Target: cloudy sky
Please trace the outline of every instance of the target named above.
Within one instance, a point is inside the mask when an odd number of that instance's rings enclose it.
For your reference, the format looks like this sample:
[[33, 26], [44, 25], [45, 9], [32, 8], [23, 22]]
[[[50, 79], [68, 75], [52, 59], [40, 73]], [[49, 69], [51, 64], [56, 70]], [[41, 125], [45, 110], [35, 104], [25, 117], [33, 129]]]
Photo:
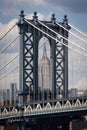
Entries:
[[7, 23], [13, 19], [18, 17], [19, 14], [21, 9], [23, 9], [24, 10], [26, 15], [33, 13], [34, 11], [38, 11], [37, 12], [42, 14], [46, 16], [50, 14], [50, 13], [54, 13], [56, 14], [56, 18], [59, 20], [63, 18], [64, 14], [67, 14], [68, 16], [69, 22], [73, 24], [77, 27], [82, 29], [83, 31], [87, 31], [87, 4], [87, 0], [1, 0], [0, 3], [0, 22], [3, 23]]
[[[0, 34], [5, 33], [10, 27], [14, 25], [14, 24], [17, 20], [19, 17], [20, 11], [23, 10], [24, 10], [26, 16], [32, 17], [31, 16], [31, 14], [36, 11], [37, 11], [40, 19], [44, 19], [45, 20], [49, 19], [51, 14], [54, 13], [55, 13], [57, 21], [59, 21], [59, 22], [63, 20], [63, 16], [66, 14], [67, 14], [69, 23], [73, 25], [83, 32], [87, 34], [87, 0], [1, 0], [0, 3]], [[0, 42], [0, 49], [7, 43], [5, 42], [10, 42], [11, 38], [16, 37], [18, 31], [16, 27], [15, 31], [12, 32], [11, 36], [8, 36], [6, 40]], [[74, 85], [79, 84], [81, 85], [82, 81], [87, 82], [87, 74], [85, 74], [85, 78], [83, 75], [82, 79], [79, 75], [78, 82], [76, 83], [76, 81], [72, 81]], [[75, 72], [79, 71], [79, 68], [75, 61], [73, 64], [75, 64]], [[73, 55], [72, 60], [76, 58]], [[72, 75], [75, 75], [76, 77], [75, 73], [73, 74], [69, 73]], [[15, 46], [15, 49], [17, 49], [17, 46]], [[12, 50], [14, 53], [14, 48]], [[85, 62], [87, 63], [86, 60]], [[85, 86], [86, 88], [86, 83]], [[81, 60], [80, 58], [79, 60]], [[84, 46], [85, 48], [85, 45]], [[9, 51], [10, 53], [10, 50]], [[3, 63], [4, 65], [4, 62]]]

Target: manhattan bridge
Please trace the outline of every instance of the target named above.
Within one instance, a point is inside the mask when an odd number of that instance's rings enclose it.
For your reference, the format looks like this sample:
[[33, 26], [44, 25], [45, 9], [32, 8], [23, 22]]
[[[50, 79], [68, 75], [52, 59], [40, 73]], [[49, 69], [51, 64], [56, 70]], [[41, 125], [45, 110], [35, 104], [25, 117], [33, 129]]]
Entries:
[[[31, 130], [69, 130], [70, 122], [75, 119], [84, 118], [87, 114], [87, 72], [87, 39], [87, 35], [82, 32], [78, 29], [68, 23], [67, 15], [65, 15], [62, 22], [57, 22], [55, 15], [56, 14], [52, 14], [50, 21], [45, 21], [39, 20], [38, 13], [34, 12], [32, 19], [24, 15], [24, 11], [21, 11], [19, 20], [13, 25], [9, 29], [6, 33], [0, 36], [0, 125], [7, 125], [16, 124], [18, 129], [19, 130], [26, 130], [28, 127]], [[40, 76], [42, 80], [42, 86], [39, 86], [39, 71], [38, 66], [39, 66], [39, 62], [44, 44], [46, 45], [46, 49], [48, 53], [50, 61], [50, 65], [49, 74], [49, 85], [47, 85], [47, 81], [45, 81], [43, 77], [44, 77], [43, 72]], [[14, 39], [13, 39], [12, 32], [14, 35]], [[43, 71], [43, 66], [40, 70]], [[45, 83], [45, 89], [43, 84]]]

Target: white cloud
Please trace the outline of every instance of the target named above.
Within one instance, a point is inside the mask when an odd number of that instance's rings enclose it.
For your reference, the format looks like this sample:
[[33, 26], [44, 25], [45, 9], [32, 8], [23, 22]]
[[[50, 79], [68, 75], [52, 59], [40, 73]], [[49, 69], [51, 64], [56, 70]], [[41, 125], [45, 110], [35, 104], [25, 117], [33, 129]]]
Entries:
[[[2, 40], [0, 42], [0, 51], [4, 48], [12, 41], [19, 35], [18, 28], [16, 25], [6, 36], [4, 35], [17, 23], [18, 20], [17, 19], [13, 19], [13, 20], [8, 23], [9, 24], [4, 24], [0, 23], [0, 38], [2, 38]], [[12, 49], [13, 47], [12, 51], [14, 52], [18, 45], [14, 42], [11, 47]], [[4, 38], [3, 36], [4, 36], [5, 36]], [[10, 49], [10, 48], [9, 47], [9, 49]]]
[[[18, 20], [17, 19], [13, 19], [13, 20], [6, 24], [0, 23], [0, 37], [4, 37], [3, 36], [9, 29], [11, 29], [12, 26], [16, 24]], [[15, 33], [16, 35], [16, 32], [12, 32], [10, 33]], [[16, 29], [15, 31], [17, 31]], [[7, 37], [7, 36], [6, 35], [6, 37]], [[3, 39], [2, 38], [2, 40], [3, 40]]]
[[87, 77], [86, 77], [84, 78], [83, 78], [77, 82], [77, 85], [76, 83], [75, 88], [82, 90], [87, 90]]

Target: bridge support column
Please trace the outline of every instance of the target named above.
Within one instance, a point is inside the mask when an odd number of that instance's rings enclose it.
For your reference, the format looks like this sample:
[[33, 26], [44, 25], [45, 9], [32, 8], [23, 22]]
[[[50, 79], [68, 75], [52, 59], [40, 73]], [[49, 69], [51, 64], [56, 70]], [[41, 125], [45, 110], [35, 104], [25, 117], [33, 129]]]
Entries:
[[17, 127], [17, 130], [26, 130], [25, 125], [24, 123], [19, 123]]
[[67, 118], [65, 122], [64, 120], [64, 123], [62, 125], [62, 129], [60, 130], [69, 130], [69, 123], [71, 122], [67, 121]]

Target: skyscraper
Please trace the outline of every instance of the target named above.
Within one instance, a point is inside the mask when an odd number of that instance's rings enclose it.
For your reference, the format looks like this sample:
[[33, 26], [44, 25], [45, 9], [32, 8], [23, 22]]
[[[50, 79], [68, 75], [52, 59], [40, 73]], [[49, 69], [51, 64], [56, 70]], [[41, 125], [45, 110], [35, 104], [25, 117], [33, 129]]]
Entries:
[[40, 59], [38, 67], [38, 71], [39, 85], [39, 89], [44, 90], [45, 89], [49, 89], [50, 87], [50, 61], [47, 55], [46, 45], [44, 42], [43, 53], [42, 58]]

